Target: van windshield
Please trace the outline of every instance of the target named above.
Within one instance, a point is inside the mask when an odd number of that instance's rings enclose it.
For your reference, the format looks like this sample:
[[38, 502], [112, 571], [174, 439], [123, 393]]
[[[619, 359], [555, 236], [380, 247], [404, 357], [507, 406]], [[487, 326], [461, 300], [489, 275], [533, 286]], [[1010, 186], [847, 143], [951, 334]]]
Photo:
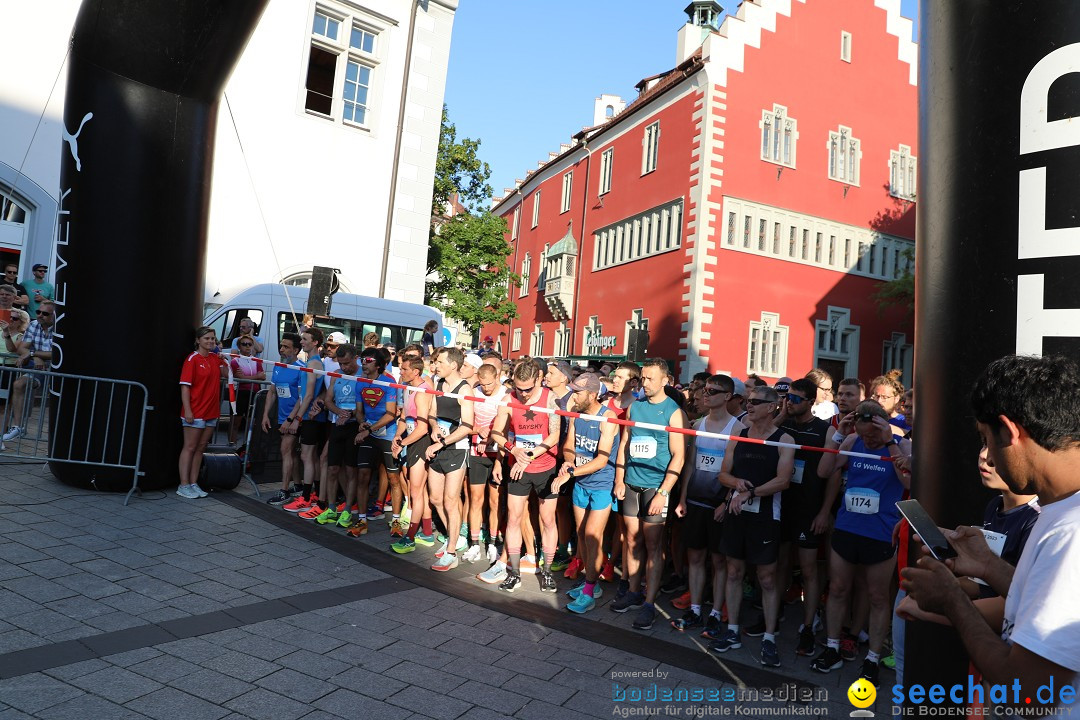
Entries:
[[[332, 332], [341, 332], [358, 348], [363, 348], [363, 338], [369, 333], [375, 333], [379, 338], [379, 345], [393, 344], [399, 349], [410, 343], [419, 343], [423, 333], [422, 328], [411, 328], [399, 325], [370, 323], [359, 320], [332, 318], [318, 318], [313, 325], [322, 330], [325, 336]], [[278, 338], [285, 332], [299, 332], [297, 327], [290, 313], [281, 312], [278, 316]]]

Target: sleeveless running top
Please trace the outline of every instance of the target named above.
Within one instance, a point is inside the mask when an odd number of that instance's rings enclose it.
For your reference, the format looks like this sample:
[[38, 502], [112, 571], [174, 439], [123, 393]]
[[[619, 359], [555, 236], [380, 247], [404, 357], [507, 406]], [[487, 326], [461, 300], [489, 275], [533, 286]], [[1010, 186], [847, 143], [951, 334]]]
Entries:
[[[365, 421], [371, 424], [378, 422], [387, 412], [387, 404], [391, 402], [398, 402], [398, 389], [377, 384], [363, 383], [359, 392], [363, 406]], [[391, 425], [388, 424], [372, 432], [371, 437], [387, 440], [392, 438]], [[381, 382], [394, 382], [392, 376], [384, 373], [376, 379]]]
[[[550, 413], [546, 412], [535, 412], [531, 408], [536, 407], [547, 408], [549, 402], [550, 392], [548, 388], [543, 388], [538, 400], [530, 405], [528, 409], [512, 408], [511, 421], [511, 429], [515, 436], [514, 441], [515, 446], [523, 447], [530, 450], [541, 444], [548, 435]], [[526, 472], [533, 473], [543, 472], [554, 468], [556, 464], [556, 448], [552, 447], [531, 462], [526, 468]]]
[[[334, 398], [334, 403], [339, 409], [350, 411], [354, 411], [356, 407], [358, 390], [358, 382], [354, 380], [348, 380], [340, 378], [334, 378], [335, 381], [332, 386], [332, 391]], [[355, 416], [350, 416], [344, 423], [356, 422]], [[338, 423], [337, 418], [334, 423]]]
[[[474, 403], [474, 425], [477, 430], [485, 428], [490, 430], [496, 417], [499, 405], [503, 403], [507, 393], [505, 386], [499, 384], [492, 396], [484, 396], [481, 390], [477, 395], [486, 398], [484, 401]], [[489, 437], [487, 441], [481, 440], [480, 435], [472, 435], [472, 455], [477, 456], [485, 456], [497, 453], [497, 445]]]
[[[736, 477], [748, 481], [755, 487], [759, 487], [776, 477], [780, 453], [777, 447], [746, 442], [737, 442], [733, 451], [733, 461], [731, 474]], [[751, 521], [780, 520], [781, 504], [781, 493], [776, 493], [767, 496], [750, 498], [742, 504], [741, 514]], [[776, 442], [784, 435], [784, 430], [777, 428], [766, 440]], [[739, 437], [748, 437], [749, 427], [740, 432]]]
[[[436, 423], [445, 437], [459, 427], [461, 420], [460, 405], [458, 399], [436, 396]], [[469, 440], [467, 436], [451, 446], [458, 449], [467, 449]], [[467, 381], [461, 380], [450, 392], [457, 394], [461, 392], [463, 387], [469, 387]], [[436, 389], [444, 390], [446, 384], [444, 379], [439, 379]]]
[[[723, 503], [728, 489], [720, 483], [718, 476], [722, 466], [728, 441], [715, 438], [696, 436], [694, 440], [694, 457], [687, 460], [694, 462], [694, 471], [690, 478], [687, 490], [687, 504], [714, 509]], [[738, 422], [738, 418], [732, 417], [718, 433], [729, 436], [733, 428]], [[693, 426], [700, 431], [707, 431], [706, 422], [708, 417], [703, 417]]]
[[616, 404], [616, 398], [612, 398], [607, 401], [605, 406], [613, 411], [616, 415], [617, 419], [624, 420], [627, 418], [628, 411], [630, 406], [623, 408], [618, 407]]
[[[410, 434], [415, 430], [417, 413], [416, 408], [416, 396], [419, 392], [403, 391], [405, 395], [404, 404], [404, 417], [406, 425], [406, 434]], [[422, 378], [420, 383], [416, 387], [431, 389], [431, 385], [426, 378]]]
[[[597, 456], [602, 426], [601, 421], [580, 417], [572, 420], [575, 437], [575, 465], [579, 467], [591, 461]], [[574, 482], [584, 489], [609, 489], [613, 488], [619, 444], [618, 425], [607, 462], [599, 471], [586, 475], [575, 475]], [[615, 413], [608, 407], [602, 406], [597, 415], [604, 417], [614, 417]]]
[[[664, 430], [654, 430], [631, 426], [629, 442], [625, 483], [641, 488], [651, 489], [660, 487], [665, 477], [666, 470], [671, 458], [669, 443], [669, 433]], [[680, 409], [677, 403], [666, 395], [660, 403], [653, 403], [646, 399], [635, 402], [628, 409], [628, 419], [639, 422], [668, 426], [672, 415]]]
[[[836, 519], [835, 528], [854, 534], [891, 544], [892, 530], [901, 517], [895, 503], [903, 498], [905, 490], [897, 476], [892, 462], [855, 457], [849, 457], [845, 492]], [[850, 449], [854, 452], [885, 455], [888, 450], [884, 448], [869, 450], [859, 436]]]
[[298, 360], [294, 360], [288, 367], [275, 366], [271, 378], [277, 398], [278, 424], [283, 423], [295, 407], [297, 403], [304, 396], [302, 387], [306, 376], [299, 368], [304, 368], [305, 364]]

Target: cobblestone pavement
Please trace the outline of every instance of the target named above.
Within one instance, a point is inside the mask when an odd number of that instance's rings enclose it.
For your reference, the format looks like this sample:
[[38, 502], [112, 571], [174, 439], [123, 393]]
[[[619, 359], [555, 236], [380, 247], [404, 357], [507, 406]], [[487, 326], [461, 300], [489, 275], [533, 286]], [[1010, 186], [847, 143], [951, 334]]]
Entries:
[[[756, 640], [718, 660], [661, 621], [645, 634], [630, 629], [630, 619], [601, 608], [582, 618], [563, 611], [563, 595], [544, 595], [531, 585], [510, 597], [472, 578], [482, 568], [470, 565], [442, 575], [429, 571], [431, 548], [403, 557], [390, 553], [387, 524], [377, 521], [361, 541], [301, 520], [247, 496], [251, 488], [190, 502], [171, 493], [149, 492], [124, 508], [122, 495], [85, 491], [59, 484], [40, 464], [0, 463], [0, 637], [0, 720], [19, 718], [295, 719], [347, 718], [540, 718], [774, 716], [769, 711], [782, 706], [806, 714], [848, 715], [845, 692], [858, 670], [852, 664], [829, 676], [811, 676], [806, 658], [794, 659], [790, 618], [781, 639], [785, 668], [768, 673], [755, 662]], [[758, 688], [779, 688], [790, 697], [813, 697], [811, 702], [766, 702], [749, 694], [744, 700], [694, 700], [694, 689], [732, 698]], [[637, 701], [635, 693], [655, 690], [660, 699]], [[686, 693], [688, 700], [663, 700], [666, 691]], [[877, 713], [888, 715], [889, 704], [879, 699]]]

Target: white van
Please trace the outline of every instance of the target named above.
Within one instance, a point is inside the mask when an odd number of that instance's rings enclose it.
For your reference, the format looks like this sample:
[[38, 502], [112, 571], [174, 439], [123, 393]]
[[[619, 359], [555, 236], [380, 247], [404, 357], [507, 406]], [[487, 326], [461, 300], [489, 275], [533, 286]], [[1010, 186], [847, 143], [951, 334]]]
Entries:
[[[399, 349], [408, 343], [420, 343], [424, 325], [431, 320], [438, 322], [437, 338], [445, 320], [439, 311], [425, 305], [338, 292], [331, 297], [330, 317], [315, 316], [314, 325], [326, 334], [337, 331], [344, 333], [351, 342], [361, 349], [363, 336], [370, 332], [378, 334], [382, 343], [393, 343]], [[247, 316], [255, 323], [257, 335], [264, 345], [263, 359], [274, 361], [280, 359], [277, 351], [281, 333], [297, 331], [297, 322], [303, 322], [308, 300], [308, 288], [267, 283], [254, 286], [242, 291], [206, 316], [203, 324], [214, 328], [223, 347], [229, 347], [239, 332], [239, 321]]]

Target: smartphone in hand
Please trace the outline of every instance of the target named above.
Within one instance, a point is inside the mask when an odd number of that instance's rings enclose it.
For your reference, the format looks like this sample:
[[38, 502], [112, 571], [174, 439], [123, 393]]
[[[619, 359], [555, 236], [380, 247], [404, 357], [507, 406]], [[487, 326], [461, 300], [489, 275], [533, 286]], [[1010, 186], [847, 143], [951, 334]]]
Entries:
[[917, 500], [905, 500], [895, 503], [898, 509], [919, 536], [935, 558], [941, 561], [957, 557], [957, 553], [936, 524]]

